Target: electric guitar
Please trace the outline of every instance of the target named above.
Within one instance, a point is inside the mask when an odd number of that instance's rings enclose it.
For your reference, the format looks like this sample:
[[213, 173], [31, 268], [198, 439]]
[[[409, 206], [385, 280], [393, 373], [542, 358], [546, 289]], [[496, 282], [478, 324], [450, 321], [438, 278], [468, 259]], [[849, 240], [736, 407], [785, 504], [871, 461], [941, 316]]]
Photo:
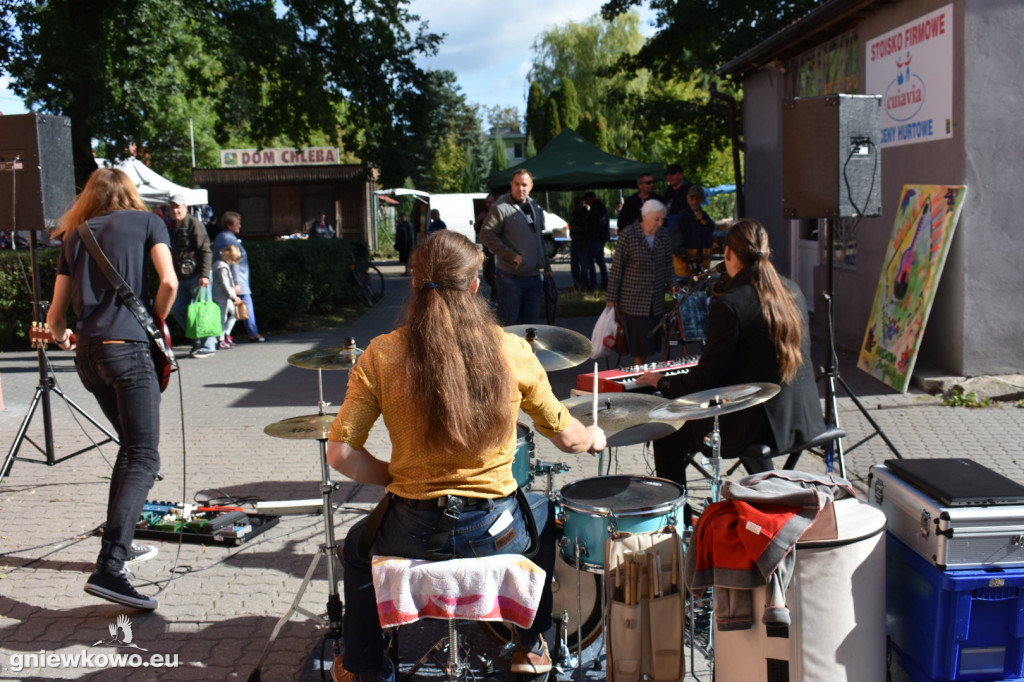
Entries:
[[[172, 373], [178, 369], [178, 364], [173, 352], [173, 348], [169, 329], [164, 319], [154, 315], [153, 319], [155, 328], [161, 338], [151, 338], [151, 352], [156, 370], [161, 392], [165, 391]], [[52, 331], [45, 322], [33, 322], [29, 332], [29, 339], [32, 346], [37, 348], [49, 344], [58, 344]], [[77, 336], [72, 332], [70, 338], [72, 347], [77, 343]]]
[[[37, 322], [33, 321], [29, 333], [30, 344], [34, 348], [44, 347], [48, 344], [52, 344], [57, 345], [58, 343], [52, 331], [45, 322]], [[77, 340], [76, 335], [71, 332], [70, 337], [71, 345], [74, 346]]]
[[178, 369], [178, 364], [174, 354], [172, 342], [168, 326], [163, 318], [153, 315], [153, 323], [161, 338], [151, 338], [151, 351], [156, 369], [161, 392], [165, 391], [172, 373]]

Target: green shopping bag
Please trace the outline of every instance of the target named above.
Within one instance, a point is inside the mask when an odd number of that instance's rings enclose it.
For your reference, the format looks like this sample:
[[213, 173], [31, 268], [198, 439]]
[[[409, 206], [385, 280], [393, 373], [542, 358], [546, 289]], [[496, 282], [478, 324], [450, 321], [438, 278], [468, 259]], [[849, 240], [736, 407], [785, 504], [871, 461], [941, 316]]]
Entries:
[[199, 287], [193, 300], [187, 310], [187, 324], [186, 337], [193, 339], [222, 336], [223, 331], [220, 305], [212, 301], [210, 287]]

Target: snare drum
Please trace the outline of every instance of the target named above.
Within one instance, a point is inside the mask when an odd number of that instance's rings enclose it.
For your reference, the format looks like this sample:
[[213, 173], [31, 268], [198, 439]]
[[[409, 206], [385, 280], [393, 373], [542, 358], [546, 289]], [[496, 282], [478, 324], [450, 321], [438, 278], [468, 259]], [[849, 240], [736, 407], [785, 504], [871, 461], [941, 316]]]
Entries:
[[685, 500], [685, 489], [675, 482], [659, 478], [631, 476], [601, 476], [579, 480], [564, 486], [560, 493], [561, 519], [565, 525], [561, 555], [569, 564], [575, 566], [575, 544], [579, 544], [580, 566], [583, 571], [604, 572], [604, 543], [615, 532], [639, 533], [659, 530], [669, 525], [677, 525]]
[[517, 426], [517, 438], [515, 455], [512, 467], [512, 473], [520, 488], [526, 489], [533, 483], [533, 463], [535, 447], [532, 430], [526, 425], [520, 422]]

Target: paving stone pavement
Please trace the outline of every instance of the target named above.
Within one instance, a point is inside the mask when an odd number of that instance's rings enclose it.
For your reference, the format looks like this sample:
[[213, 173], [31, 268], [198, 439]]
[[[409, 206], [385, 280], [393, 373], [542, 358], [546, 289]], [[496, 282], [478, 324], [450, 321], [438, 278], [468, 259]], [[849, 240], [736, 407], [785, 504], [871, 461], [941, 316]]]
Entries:
[[[18, 459], [0, 485], [0, 679], [177, 680], [231, 680], [248, 678], [277, 619], [287, 611], [323, 538], [320, 516], [289, 516], [261, 536], [238, 547], [158, 542], [159, 556], [135, 565], [138, 588], [160, 599], [159, 610], [144, 614], [93, 598], [81, 591], [100, 545], [94, 531], [103, 520], [113, 445], [107, 444], [50, 467]], [[204, 360], [182, 358], [182, 371], [164, 395], [161, 410], [161, 454], [164, 479], [155, 484], [150, 499], [175, 501], [225, 497], [268, 500], [318, 498], [321, 465], [317, 441], [271, 439], [262, 430], [268, 424], [317, 411], [319, 372], [288, 366], [288, 356], [307, 349], [340, 346], [345, 336], [354, 336], [360, 344], [393, 328], [409, 282], [396, 264], [384, 265], [388, 288], [385, 301], [356, 321], [337, 329], [275, 337], [265, 344], [243, 344]], [[1024, 410], [1008, 404], [986, 409], [951, 408], [918, 391], [897, 394], [856, 369], [853, 358], [841, 356], [840, 371], [868, 411], [904, 457], [970, 457], [1016, 480], [1024, 480]], [[178, 667], [136, 669], [45, 667], [15, 672], [11, 658], [30, 653], [114, 653], [114, 648], [90, 645], [109, 638], [108, 628], [122, 612], [129, 616], [135, 644], [153, 654], [177, 656]], [[36, 354], [28, 351], [0, 354], [0, 371], [5, 409], [0, 415], [0, 446], [5, 457], [28, 410], [39, 378]], [[299, 614], [286, 622], [261, 672], [264, 680], [299, 680], [321, 633], [313, 621]], [[865, 418], [844, 392], [838, 398], [840, 423], [847, 431], [846, 475], [863, 493], [870, 465], [894, 456], [880, 437], [850, 448], [872, 432]], [[100, 432], [53, 395], [53, 436], [58, 458], [100, 440]], [[338, 538], [377, 501], [383, 490], [342, 480], [339, 474], [334, 515]], [[89, 414], [106, 425], [94, 401], [76, 377], [71, 354], [51, 351], [48, 355], [57, 385]], [[597, 459], [589, 455], [567, 456], [538, 435], [535, 459], [567, 463], [571, 470], [555, 476], [553, 488], [597, 474]], [[619, 447], [604, 460], [612, 474], [649, 475], [654, 461], [644, 446]], [[322, 560], [300, 604], [312, 612], [323, 612], [327, 594], [326, 568]], [[323, 371], [323, 398], [336, 409], [345, 396], [346, 372]], [[582, 367], [550, 374], [557, 395], [567, 398]], [[378, 423], [367, 447], [384, 458], [389, 450], [386, 429]], [[566, 318], [558, 321], [589, 336], [595, 318]], [[39, 444], [44, 439], [41, 408], [29, 424], [28, 435]], [[800, 468], [824, 471], [823, 463], [806, 455]], [[38, 459], [39, 453], [26, 441], [18, 455]], [[703, 482], [693, 482], [692, 495], [707, 495]], [[567, 285], [567, 266], [558, 266], [559, 282]], [[700, 664], [701, 679], [710, 679], [706, 664]], [[602, 679], [602, 672], [588, 672], [587, 679]]]

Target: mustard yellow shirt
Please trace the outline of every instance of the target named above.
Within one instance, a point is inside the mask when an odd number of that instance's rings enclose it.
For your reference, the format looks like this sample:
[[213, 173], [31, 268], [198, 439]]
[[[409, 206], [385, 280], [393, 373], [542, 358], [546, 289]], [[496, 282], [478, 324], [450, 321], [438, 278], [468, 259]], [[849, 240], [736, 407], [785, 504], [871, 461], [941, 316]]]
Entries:
[[[449, 494], [485, 498], [504, 497], [514, 492], [517, 485], [512, 473], [517, 437], [517, 423], [513, 418], [508, 425], [507, 435], [498, 446], [470, 450], [426, 451], [421, 434], [426, 433], [426, 411], [411, 402], [407, 378], [408, 338], [406, 327], [373, 339], [351, 372], [346, 397], [332, 426], [329, 440], [347, 443], [357, 449], [364, 446], [372, 426], [381, 414], [388, 430], [392, 448], [389, 471], [393, 478], [387, 489], [398, 496], [413, 499], [430, 499]], [[503, 347], [515, 380], [509, 399], [516, 416], [520, 407], [531, 417], [538, 432], [549, 438], [566, 429], [572, 421], [568, 409], [555, 398], [546, 374], [528, 343], [522, 337], [502, 332]]]

